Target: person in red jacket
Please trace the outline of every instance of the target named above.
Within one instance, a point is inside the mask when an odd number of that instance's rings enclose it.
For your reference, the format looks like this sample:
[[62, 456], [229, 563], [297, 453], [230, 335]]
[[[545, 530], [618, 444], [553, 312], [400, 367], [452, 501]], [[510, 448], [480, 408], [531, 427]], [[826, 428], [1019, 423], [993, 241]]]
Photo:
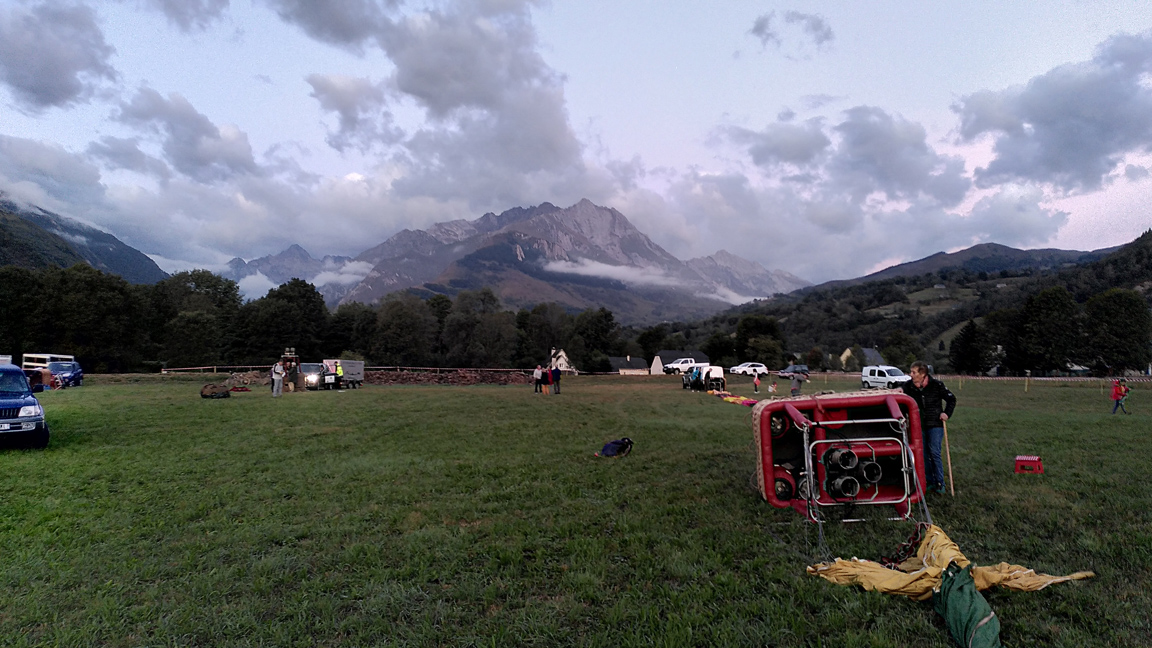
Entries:
[[1119, 407], [1126, 414], [1130, 414], [1126, 409], [1124, 405], [1127, 395], [1130, 390], [1126, 383], [1126, 379], [1122, 378], [1114, 381], [1112, 389], [1112, 398], [1114, 402], [1112, 413], [1114, 415]]

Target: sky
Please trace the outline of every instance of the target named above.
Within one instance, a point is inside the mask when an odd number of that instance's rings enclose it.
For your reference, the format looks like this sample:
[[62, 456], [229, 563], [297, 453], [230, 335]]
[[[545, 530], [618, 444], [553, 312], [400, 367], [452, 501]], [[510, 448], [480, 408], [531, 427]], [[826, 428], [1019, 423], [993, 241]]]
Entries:
[[[69, 216], [112, 233], [170, 270], [222, 268], [233, 256], [250, 260], [300, 244], [313, 255], [356, 255], [401, 230], [547, 202], [566, 208], [584, 198], [618, 210], [658, 244], [683, 260], [724, 250], [815, 282], [854, 277], [932, 254], [990, 242], [1021, 248], [1099, 249], [1127, 243], [1152, 226], [1152, 4], [1143, 0], [922, 2], [495, 0], [408, 2], [401, 0], [0, 0], [0, 189], [8, 198]], [[349, 265], [348, 281], [365, 269]]]

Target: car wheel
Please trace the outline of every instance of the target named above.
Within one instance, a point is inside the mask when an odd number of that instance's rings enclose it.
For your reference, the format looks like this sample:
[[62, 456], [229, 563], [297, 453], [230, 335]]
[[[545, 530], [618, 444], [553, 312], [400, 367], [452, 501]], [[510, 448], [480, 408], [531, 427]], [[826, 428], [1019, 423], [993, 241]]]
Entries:
[[862, 381], [862, 389], [868, 389], [869, 387], [869, 385], [867, 381]]
[[894, 382], [890, 382], [887, 384], [887, 388], [889, 389], [893, 389], [895, 388], [895, 384]]

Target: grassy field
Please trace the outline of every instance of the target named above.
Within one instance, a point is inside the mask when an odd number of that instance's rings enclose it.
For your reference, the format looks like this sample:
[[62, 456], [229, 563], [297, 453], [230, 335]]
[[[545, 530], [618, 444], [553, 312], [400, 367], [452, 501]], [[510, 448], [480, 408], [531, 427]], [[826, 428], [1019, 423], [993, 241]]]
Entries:
[[[828, 584], [804, 572], [818, 555], [815, 528], [793, 512], [773, 509], [754, 492], [749, 409], [680, 389], [678, 377], [566, 377], [561, 396], [534, 395], [527, 387], [369, 387], [351, 392], [290, 394], [276, 401], [263, 389], [217, 401], [199, 399], [200, 376], [181, 379], [92, 377], [85, 387], [42, 395], [54, 436], [47, 451], [0, 451], [0, 646], [218, 646], [951, 646], [946, 629], [928, 604]], [[1133, 416], [1109, 416], [1111, 403], [1096, 383], [1036, 384], [952, 381], [961, 403], [949, 430], [958, 495], [930, 499], [932, 517], [976, 563], [1014, 562], [1056, 575], [1091, 569], [1099, 576], [1030, 593], [986, 592], [1008, 646], [1148, 646], [1152, 635], [1152, 488], [1148, 475], [1152, 430], [1152, 389], [1138, 384], [1130, 400]], [[833, 554], [873, 558], [890, 553], [913, 529], [908, 522], [826, 526]], [[625, 435], [636, 441], [632, 455], [620, 461], [592, 457], [603, 443]], [[1013, 475], [1015, 454], [1041, 454], [1046, 475]], [[810, 389], [853, 390], [856, 382], [817, 379]], [[736, 383], [732, 391], [750, 396], [750, 384]]]

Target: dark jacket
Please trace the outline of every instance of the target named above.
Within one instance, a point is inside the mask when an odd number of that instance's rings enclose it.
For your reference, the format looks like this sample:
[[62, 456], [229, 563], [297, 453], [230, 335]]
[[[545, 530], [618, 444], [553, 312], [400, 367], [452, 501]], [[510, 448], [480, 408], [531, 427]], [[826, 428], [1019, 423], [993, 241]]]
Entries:
[[919, 409], [922, 431], [942, 426], [940, 417], [942, 413], [948, 415], [950, 419], [956, 406], [956, 396], [938, 379], [929, 375], [928, 384], [922, 389], [916, 387], [911, 380], [902, 384], [902, 390], [916, 401]]

